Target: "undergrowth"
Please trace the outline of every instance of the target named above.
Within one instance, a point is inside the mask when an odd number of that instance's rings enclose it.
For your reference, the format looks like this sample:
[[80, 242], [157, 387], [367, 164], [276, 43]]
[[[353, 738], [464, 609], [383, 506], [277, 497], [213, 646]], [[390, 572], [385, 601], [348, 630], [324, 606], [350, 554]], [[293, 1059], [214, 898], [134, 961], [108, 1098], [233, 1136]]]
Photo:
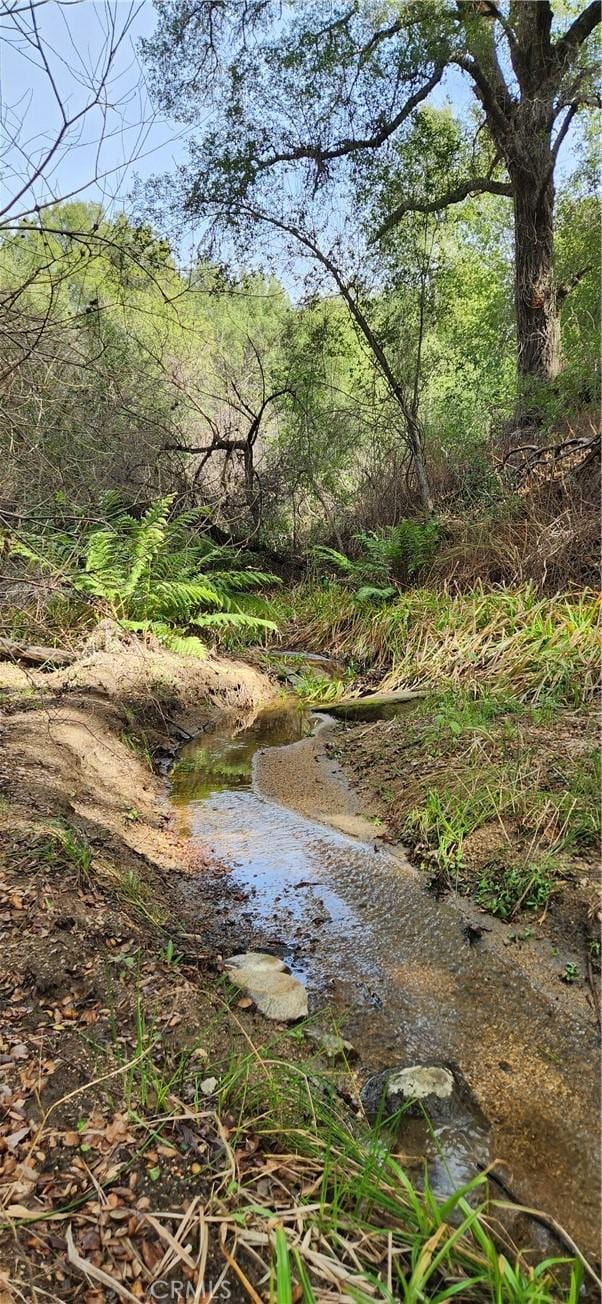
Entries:
[[317, 546], [313, 554], [319, 562], [333, 568], [344, 583], [354, 589], [354, 600], [358, 603], [387, 601], [396, 596], [398, 585], [411, 583], [428, 571], [440, 544], [441, 527], [437, 521], [422, 522], [404, 518], [398, 525], [374, 531], [357, 533], [353, 536], [351, 557], [331, 547]]
[[424, 698], [374, 734], [360, 730], [341, 740], [338, 747], [371, 790], [380, 816], [437, 885], [473, 894], [480, 905], [504, 919], [510, 919], [520, 910], [544, 910], [553, 897], [589, 870], [598, 853], [602, 833], [600, 805], [601, 760], [596, 738], [595, 716], [587, 704], [576, 710], [551, 698], [526, 704], [513, 694], [489, 691], [476, 698], [460, 688]]
[[83, 524], [68, 535], [49, 528], [42, 536], [22, 535], [10, 538], [9, 551], [31, 569], [60, 579], [74, 595], [89, 599], [98, 617], [109, 616], [126, 629], [145, 635], [150, 633], [175, 652], [203, 657], [207, 647], [196, 631], [262, 631], [276, 629], [252, 591], [277, 582], [273, 576], [245, 564], [245, 558], [233, 548], [215, 544], [202, 528], [204, 513], [198, 510], [173, 515], [174, 495], [155, 501], [138, 520], [114, 496], [105, 502], [105, 522], [91, 531]]
[[577, 704], [591, 696], [599, 680], [600, 608], [594, 593], [550, 599], [540, 596], [532, 584], [518, 589], [501, 588], [488, 591], [479, 586], [465, 594], [419, 589], [400, 593], [392, 604], [357, 604], [352, 593], [334, 583], [302, 586], [272, 598], [274, 616], [290, 645], [328, 653], [347, 664], [361, 678], [368, 678], [385, 691], [412, 687], [441, 692], [462, 687], [471, 697], [493, 692], [522, 701]]
[[[214, 1156], [210, 1169], [194, 1165], [209, 1186], [204, 1197], [204, 1216], [217, 1235], [234, 1221], [236, 1228], [236, 1274], [250, 1298], [267, 1298], [281, 1304], [295, 1300], [310, 1304], [323, 1297], [325, 1286], [356, 1302], [405, 1300], [407, 1304], [455, 1299], [494, 1304], [550, 1304], [561, 1297], [577, 1304], [583, 1268], [561, 1254], [531, 1265], [515, 1248], [496, 1217], [496, 1202], [488, 1192], [486, 1174], [481, 1174], [446, 1198], [435, 1196], [425, 1174], [419, 1187], [410, 1179], [395, 1151], [396, 1132], [391, 1120], [371, 1125], [353, 1110], [338, 1087], [336, 1071], [326, 1072], [313, 1061], [291, 1059], [285, 1043], [304, 1053], [303, 1026], [276, 1034], [262, 1047], [251, 1044], [247, 1053], [205, 1049], [227, 1045], [226, 1011], [216, 1013], [199, 1046], [171, 1048], [161, 1035], [161, 1025], [148, 1016], [139, 992], [135, 1005], [135, 1044], [122, 1073], [129, 1118], [167, 1154], [202, 1121], [204, 1141]], [[115, 1024], [114, 1045], [122, 1060], [118, 1028]], [[160, 1161], [150, 1178], [160, 1181]]]

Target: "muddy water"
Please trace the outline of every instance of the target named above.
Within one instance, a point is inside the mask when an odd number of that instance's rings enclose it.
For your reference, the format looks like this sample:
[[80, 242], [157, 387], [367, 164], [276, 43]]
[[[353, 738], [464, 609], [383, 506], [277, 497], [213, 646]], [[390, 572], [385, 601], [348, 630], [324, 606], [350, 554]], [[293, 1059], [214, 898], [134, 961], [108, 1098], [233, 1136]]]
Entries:
[[276, 946], [307, 985], [312, 1008], [332, 1008], [360, 1054], [366, 1072], [386, 1066], [432, 1060], [457, 1064], [492, 1126], [488, 1141], [478, 1121], [466, 1117], [453, 1135], [441, 1137], [447, 1180], [461, 1181], [488, 1157], [502, 1162], [511, 1189], [524, 1202], [547, 1210], [588, 1250], [596, 1252], [598, 1235], [597, 1036], [593, 1025], [565, 1015], [545, 991], [537, 989], [501, 947], [469, 948], [462, 934], [464, 917], [453, 902], [435, 902], [406, 861], [378, 844], [377, 830], [364, 819], [328, 747], [336, 722], [312, 718], [294, 704], [263, 712], [250, 728], [237, 731], [227, 723], [185, 746], [172, 776], [172, 798], [182, 827], [230, 867], [228, 883], [235, 898], [243, 894], [254, 945]]

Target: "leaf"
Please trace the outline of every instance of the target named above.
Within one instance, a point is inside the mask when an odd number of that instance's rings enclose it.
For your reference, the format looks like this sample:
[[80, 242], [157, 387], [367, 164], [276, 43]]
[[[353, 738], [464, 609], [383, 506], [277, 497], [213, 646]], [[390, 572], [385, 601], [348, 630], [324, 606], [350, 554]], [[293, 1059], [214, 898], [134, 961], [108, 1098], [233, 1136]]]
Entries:
[[66, 1240], [69, 1262], [86, 1276], [102, 1284], [125, 1300], [134, 1301], [134, 1304], [140, 1303], [124, 1285], [109, 1274], [82, 1257], [75, 1248], [71, 1225], [66, 1229]]

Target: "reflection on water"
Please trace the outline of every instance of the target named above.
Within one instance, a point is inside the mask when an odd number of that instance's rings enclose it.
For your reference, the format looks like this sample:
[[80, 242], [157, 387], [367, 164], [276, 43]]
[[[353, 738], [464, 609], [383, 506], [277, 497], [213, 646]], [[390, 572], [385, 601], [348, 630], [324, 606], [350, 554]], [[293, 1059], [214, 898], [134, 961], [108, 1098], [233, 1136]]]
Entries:
[[252, 764], [254, 755], [260, 747], [280, 745], [296, 741], [312, 731], [309, 714], [302, 705], [295, 702], [288, 703], [262, 711], [250, 725], [235, 732], [232, 720], [227, 717], [183, 747], [171, 775], [171, 798], [177, 804], [204, 799], [212, 793], [250, 787], [252, 778]]

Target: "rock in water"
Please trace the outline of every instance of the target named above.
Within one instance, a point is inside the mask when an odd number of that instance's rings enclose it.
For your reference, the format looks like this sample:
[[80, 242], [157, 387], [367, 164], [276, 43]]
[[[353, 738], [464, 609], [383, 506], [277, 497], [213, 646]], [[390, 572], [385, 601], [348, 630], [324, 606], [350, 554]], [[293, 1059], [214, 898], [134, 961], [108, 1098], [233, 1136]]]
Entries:
[[267, 953], [247, 952], [229, 958], [225, 963], [225, 970], [231, 982], [246, 991], [261, 1012], [268, 1018], [285, 1022], [296, 1020], [308, 1014], [307, 995], [303, 984], [286, 972], [286, 966], [281, 959]]
[[247, 975], [251, 974], [284, 972], [286, 968], [285, 963], [278, 957], [268, 953], [252, 952], [246, 952], [228, 958], [223, 964], [227, 975], [234, 984], [245, 988]]
[[308, 1016], [307, 994], [302, 984], [292, 976], [282, 973], [274, 973], [270, 982], [262, 982], [261, 986], [249, 985], [247, 989], [259, 1010], [267, 1017], [275, 1020], [289, 1022]]
[[448, 1122], [457, 1117], [473, 1116], [480, 1126], [488, 1130], [488, 1125], [464, 1077], [456, 1067], [432, 1064], [401, 1066], [382, 1071], [371, 1078], [364, 1084], [360, 1096], [369, 1119], [379, 1115], [386, 1117], [406, 1107], [404, 1112], [407, 1117], [424, 1117], [425, 1112], [434, 1123]]
[[365, 1083], [359, 1096], [369, 1119], [396, 1117], [395, 1126], [397, 1140], [410, 1163], [415, 1158], [422, 1167], [426, 1161], [430, 1188], [438, 1198], [446, 1198], [451, 1192], [472, 1179], [489, 1161], [489, 1122], [459, 1069], [453, 1064], [431, 1064], [394, 1066], [375, 1075]]

